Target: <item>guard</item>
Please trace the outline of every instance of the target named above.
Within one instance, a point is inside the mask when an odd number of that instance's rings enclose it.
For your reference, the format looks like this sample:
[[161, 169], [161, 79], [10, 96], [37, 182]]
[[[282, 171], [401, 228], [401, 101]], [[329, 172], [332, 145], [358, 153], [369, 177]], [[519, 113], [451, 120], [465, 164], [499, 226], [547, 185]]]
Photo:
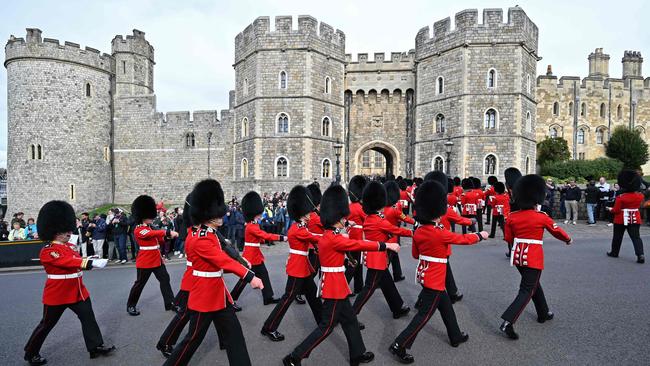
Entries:
[[613, 225], [613, 236], [611, 246], [611, 251], [606, 254], [611, 257], [618, 257], [624, 233], [627, 229], [628, 234], [633, 242], [634, 250], [637, 257], [637, 263], [645, 263], [643, 243], [639, 233], [640, 225], [642, 221], [639, 211], [639, 208], [644, 200], [644, 195], [639, 192], [641, 179], [637, 172], [632, 170], [622, 170], [618, 176], [618, 183], [623, 193], [617, 196], [613, 208], [608, 208], [614, 216]]
[[507, 218], [510, 213], [510, 196], [505, 191], [505, 185], [501, 182], [496, 181], [493, 186], [494, 192], [491, 202], [492, 202], [492, 221], [491, 226], [490, 237], [494, 239], [497, 225], [501, 228], [502, 232], [505, 238], [505, 218]]
[[[480, 195], [474, 188], [473, 178], [470, 177], [462, 180], [462, 188], [465, 190], [461, 197], [461, 205], [462, 209], [461, 213], [463, 217], [475, 219], [479, 225], [480, 228], [483, 228], [478, 215], [479, 211], [478, 210], [479, 205]], [[466, 227], [463, 227], [462, 231], [464, 235], [467, 231]], [[470, 231], [475, 231], [474, 225], [470, 226]]]
[[[358, 240], [363, 239], [363, 224], [367, 215], [362, 209], [361, 201], [363, 190], [368, 181], [364, 176], [356, 175], [350, 179], [348, 186], [348, 196], [350, 200], [350, 214], [347, 221], [352, 224], [348, 228], [349, 238]], [[361, 253], [356, 251], [348, 252], [348, 264], [346, 270], [346, 277], [349, 283], [354, 278], [354, 288], [353, 293], [356, 294], [360, 293], [363, 287], [363, 271], [361, 263]]]
[[[403, 222], [412, 225], [416, 222], [409, 216], [405, 215], [400, 199], [400, 190], [398, 184], [393, 180], [389, 180], [384, 184], [386, 191], [386, 206], [383, 212], [384, 218], [390, 223], [396, 227], [400, 227]], [[393, 279], [395, 283], [405, 279], [402, 272], [399, 255], [390, 253], [389, 258], [393, 271]], [[399, 236], [392, 236], [389, 240], [389, 242], [399, 243]]]

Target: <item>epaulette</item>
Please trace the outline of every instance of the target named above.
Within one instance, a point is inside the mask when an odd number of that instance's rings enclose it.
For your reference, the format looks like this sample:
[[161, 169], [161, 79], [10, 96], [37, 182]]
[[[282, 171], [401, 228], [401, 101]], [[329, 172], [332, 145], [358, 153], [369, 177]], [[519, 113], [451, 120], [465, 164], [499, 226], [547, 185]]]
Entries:
[[336, 235], [340, 234], [342, 232], [337, 228], [333, 230], [333, 233]]
[[385, 217], [383, 213], [379, 213], [377, 214], [380, 218], [384, 219]]
[[298, 222], [297, 225], [298, 228], [305, 228], [308, 226], [302, 222]]

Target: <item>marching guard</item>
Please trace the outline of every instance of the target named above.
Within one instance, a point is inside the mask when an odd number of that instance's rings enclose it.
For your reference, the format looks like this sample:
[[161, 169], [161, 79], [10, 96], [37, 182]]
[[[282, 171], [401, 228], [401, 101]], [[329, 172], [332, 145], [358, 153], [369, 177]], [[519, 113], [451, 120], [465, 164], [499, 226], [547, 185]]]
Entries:
[[515, 265], [521, 276], [521, 280], [518, 294], [515, 299], [502, 315], [503, 322], [499, 328], [508, 338], [516, 340], [518, 336], [514, 329], [514, 324], [531, 299], [535, 306], [539, 324], [554, 318], [554, 314], [549, 309], [540, 283], [540, 279], [544, 265], [543, 240], [544, 230], [548, 231], [556, 238], [564, 242], [568, 245], [572, 243], [571, 237], [552, 220], [546, 213], [539, 211], [535, 208], [545, 200], [545, 180], [538, 175], [527, 175], [518, 179], [514, 187], [514, 198], [518, 211], [510, 213], [505, 224], [505, 240], [512, 246], [510, 258], [511, 265]]
[[[514, 187], [516, 183], [522, 176], [521, 172], [517, 168], [513, 167], [509, 167], [504, 171], [505, 185], [507, 193], [510, 199], [510, 213], [514, 212], [518, 210], [517, 204], [514, 200]], [[508, 243], [508, 250], [506, 253], [506, 257], [510, 258], [512, 247], [510, 243]], [[507, 217], [503, 218], [507, 220]]]
[[71, 205], [63, 201], [50, 201], [40, 209], [37, 220], [37, 228], [40, 238], [48, 243], [40, 252], [39, 259], [45, 270], [47, 277], [42, 297], [43, 307], [43, 317], [31, 335], [24, 349], [25, 353], [24, 358], [30, 365], [45, 365], [48, 361], [40, 355], [40, 350], [47, 336], [60, 319], [64, 311], [68, 308], [74, 312], [80, 320], [85, 344], [91, 359], [109, 354], [116, 348], [112, 346], [105, 346], [103, 341], [101, 332], [96, 321], [89, 294], [82, 280], [82, 271], [105, 267], [107, 259], [98, 259], [79, 256], [74, 245], [68, 243], [72, 233], [76, 228], [76, 219], [74, 210]]
[[486, 220], [485, 224], [490, 226], [492, 217], [492, 201], [495, 194], [494, 186], [498, 181], [497, 177], [493, 176], [489, 176], [487, 180], [488, 184], [484, 192], [486, 212]]
[[[474, 188], [473, 178], [469, 177], [462, 180], [462, 187], [464, 191], [460, 198], [462, 210], [461, 211], [461, 215], [466, 218], [475, 219], [479, 225], [480, 229], [482, 227], [478, 213], [478, 208], [480, 196]], [[462, 231], [463, 235], [467, 232], [467, 228], [463, 226]], [[475, 231], [476, 229], [474, 225], [470, 226], [470, 231]]]
[[417, 190], [414, 206], [416, 213], [416, 218], [420, 225], [416, 230], [413, 239], [412, 254], [414, 258], [419, 260], [416, 276], [416, 280], [422, 287], [419, 297], [420, 305], [418, 311], [409, 324], [398, 336], [388, 350], [401, 362], [407, 364], [415, 362], [413, 356], [406, 352], [411, 347], [418, 333], [430, 319], [436, 309], [439, 309], [444, 322], [451, 345], [455, 347], [468, 340], [469, 336], [460, 331], [451, 301], [445, 289], [448, 250], [448, 246], [454, 244], [471, 245], [488, 237], [486, 232], [466, 234], [457, 234], [445, 229], [440, 223], [440, 218], [447, 212], [446, 195], [448, 190], [436, 181], [425, 181]]
[[127, 313], [132, 316], [136, 316], [140, 315], [140, 311], [136, 307], [137, 303], [146, 284], [152, 273], [160, 283], [160, 288], [163, 298], [166, 311], [173, 310], [178, 311], [178, 307], [174, 303], [174, 297], [170, 282], [170, 277], [163, 262], [160, 251], [160, 245], [165, 239], [178, 237], [178, 233], [170, 229], [164, 230], [155, 230], [150, 226], [156, 216], [156, 205], [155, 201], [152, 197], [145, 195], [141, 195], [134, 200], [132, 204], [132, 213], [137, 225], [134, 231], [134, 236], [138, 244], [139, 249], [136, 258], [137, 277], [130, 291], [127, 303]]
[[[348, 194], [350, 201], [350, 214], [347, 219], [351, 224], [348, 228], [349, 238], [358, 240], [363, 239], [363, 224], [367, 215], [363, 210], [361, 203], [362, 194], [364, 188], [368, 182], [364, 176], [356, 175], [350, 179], [348, 186]], [[363, 287], [363, 271], [361, 263], [361, 253], [357, 251], [348, 252], [348, 265], [346, 271], [346, 277], [349, 283], [354, 278], [353, 294], [357, 294], [361, 292]]]
[[501, 228], [502, 232], [505, 238], [505, 218], [507, 218], [510, 212], [510, 198], [506, 191], [504, 183], [496, 181], [493, 186], [495, 192], [491, 199], [492, 213], [492, 218], [491, 229], [489, 237], [494, 239], [497, 225]]
[[618, 183], [622, 190], [622, 194], [618, 195], [612, 208], [608, 208], [613, 215], [613, 235], [611, 245], [611, 251], [606, 254], [611, 257], [618, 257], [624, 233], [627, 231], [633, 243], [635, 253], [637, 256], [637, 263], [645, 263], [643, 243], [639, 233], [640, 225], [642, 221], [639, 211], [639, 208], [644, 200], [644, 195], [639, 192], [641, 183], [641, 179], [637, 172], [632, 170], [622, 170], [618, 176]]
[[308, 357], [315, 347], [323, 341], [332, 332], [334, 327], [340, 323], [348, 343], [350, 356], [350, 364], [354, 366], [372, 361], [374, 357], [373, 352], [367, 352], [362, 337], [356, 315], [347, 297], [351, 293], [344, 274], [345, 251], [399, 251], [399, 245], [395, 243], [385, 243], [373, 241], [356, 240], [345, 237], [341, 232], [345, 226], [346, 217], [350, 214], [347, 193], [339, 184], [328, 188], [323, 195], [321, 210], [322, 223], [326, 230], [318, 244], [322, 275], [319, 290], [323, 301], [323, 311], [321, 320], [317, 328], [282, 361], [285, 366], [301, 365], [301, 360]]
[[[386, 220], [393, 225], [399, 228], [403, 222], [412, 225], [416, 222], [409, 216], [405, 215], [400, 198], [400, 189], [398, 185], [394, 180], [391, 180], [384, 183], [386, 191], [386, 206], [384, 209], [383, 214]], [[395, 283], [405, 279], [402, 272], [399, 255], [395, 254], [390, 254], [389, 258], [393, 271], [393, 279]], [[392, 236], [389, 241], [390, 242], [399, 243], [399, 236]]]

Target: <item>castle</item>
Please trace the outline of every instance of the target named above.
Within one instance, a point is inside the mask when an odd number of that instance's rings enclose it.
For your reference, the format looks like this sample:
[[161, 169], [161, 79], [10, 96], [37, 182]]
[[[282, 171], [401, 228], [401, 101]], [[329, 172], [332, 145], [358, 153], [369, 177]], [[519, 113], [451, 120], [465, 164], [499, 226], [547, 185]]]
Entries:
[[454, 28], [449, 17], [421, 29], [415, 37], [415, 48], [407, 52], [375, 53], [371, 61], [367, 54], [358, 54], [355, 61], [345, 50], [345, 33], [309, 16], [299, 16], [296, 30], [291, 17], [277, 16], [272, 27], [269, 17], [259, 17], [236, 36], [234, 67], [237, 81], [227, 110], [159, 113], [154, 90], [154, 50], [141, 31], [134, 30], [132, 35], [113, 38], [110, 55], [73, 43], [44, 38], [39, 29], [28, 29], [26, 38], [11, 37], [5, 48], [8, 79], [8, 212], [20, 210], [32, 216], [47, 199], [66, 199], [79, 209], [110, 203], [127, 203], [140, 194], [150, 194], [157, 198], [180, 203], [196, 181], [210, 176], [221, 181], [228, 195], [240, 195], [250, 189], [267, 192], [278, 191], [316, 180], [326, 185], [336, 177], [339, 156], [342, 181], [355, 174], [383, 172], [410, 177], [420, 176], [433, 169], [461, 176], [500, 176], [506, 167], [515, 166], [528, 173], [535, 170], [535, 133], [545, 129], [537, 125], [536, 78], [538, 28], [519, 6], [508, 9], [505, 21], [502, 9], [485, 9], [480, 24], [478, 10], [465, 10], [455, 15]]

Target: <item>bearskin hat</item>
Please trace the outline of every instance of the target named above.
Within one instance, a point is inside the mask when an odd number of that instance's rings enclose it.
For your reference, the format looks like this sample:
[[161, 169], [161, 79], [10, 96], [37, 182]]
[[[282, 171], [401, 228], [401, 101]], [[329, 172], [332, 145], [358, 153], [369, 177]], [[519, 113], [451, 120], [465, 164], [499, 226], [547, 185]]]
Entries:
[[226, 215], [227, 207], [225, 203], [223, 191], [219, 182], [213, 179], [206, 179], [196, 184], [190, 196], [189, 202], [191, 221], [196, 225], [215, 218], [221, 218]]
[[465, 178], [464, 180], [463, 178], [461, 185], [464, 190], [469, 190], [474, 188], [472, 179], [470, 178]]
[[394, 181], [390, 180], [383, 184], [386, 190], [387, 198], [386, 206], [392, 206], [396, 204], [399, 200], [400, 198], [400, 190], [398, 184]]
[[461, 186], [461, 181], [460, 177], [457, 176], [453, 178], [454, 184], [456, 186]]
[[358, 175], [354, 175], [350, 180], [348, 186], [348, 192], [349, 198], [351, 202], [359, 202], [362, 196], [364, 188], [368, 181], [364, 176]]
[[349, 205], [346, 191], [341, 185], [329, 187], [323, 194], [320, 212], [320, 218], [322, 223], [325, 228], [333, 228], [334, 224], [341, 220], [343, 218], [348, 216], [350, 212], [349, 209]]
[[493, 186], [496, 193], [501, 194], [505, 193], [505, 186], [503, 182], [502, 182], [496, 181]]
[[76, 230], [76, 216], [73, 207], [68, 203], [64, 201], [58, 201], [50, 201], [41, 207], [37, 219], [37, 231], [40, 238], [47, 241], [53, 240], [57, 234], [72, 232]]
[[313, 184], [309, 184], [306, 188], [307, 188], [309, 192], [309, 196], [311, 199], [314, 206], [316, 207], [321, 204], [322, 194], [319, 185], [315, 183], [311, 183]]
[[414, 183], [416, 186], [416, 187], [421, 185], [424, 181], [422, 178], [418, 177], [414, 179]]
[[155, 200], [151, 197], [147, 195], [139, 195], [133, 202], [131, 206], [132, 215], [137, 223], [141, 223], [147, 219], [154, 219], [157, 215], [156, 204]]
[[534, 174], [529, 174], [518, 179], [513, 192], [515, 204], [520, 209], [531, 209], [538, 205], [542, 204], [546, 195], [546, 185], [544, 180], [541, 176]]
[[433, 180], [439, 182], [444, 188], [447, 184], [447, 176], [445, 173], [438, 171], [432, 171], [428, 173], [425, 176], [424, 180], [426, 181]]
[[289, 215], [292, 220], [297, 221], [302, 217], [310, 213], [314, 210], [314, 207], [309, 196], [309, 192], [307, 188], [301, 185], [297, 185], [292, 188], [289, 194], [287, 200], [287, 210]]
[[426, 181], [417, 189], [414, 205], [414, 209], [416, 213], [416, 220], [421, 223], [429, 223], [445, 214], [447, 210], [447, 193], [443, 186], [438, 182], [434, 180]]
[[448, 193], [453, 193], [454, 189], [454, 184], [453, 179], [448, 177], [447, 180], [447, 185]]
[[414, 183], [415, 182], [411, 179], [408, 178], [403, 180], [406, 182], [407, 186], [412, 186]]
[[475, 190], [476, 189], [481, 189], [481, 181], [480, 179], [476, 177], [472, 177], [472, 184]]
[[183, 221], [187, 228], [193, 226], [192, 220], [191, 217], [191, 207], [189, 202], [191, 201], [191, 193], [186, 196], [184, 205], [182, 217]]
[[372, 214], [377, 212], [382, 208], [386, 207], [387, 203], [387, 194], [386, 189], [383, 184], [377, 181], [372, 181], [366, 185], [363, 191], [362, 199], [362, 203], [363, 211], [367, 214]]
[[522, 176], [521, 172], [516, 168], [512, 167], [508, 168], [504, 171], [505, 182], [505, 185], [507, 189], [513, 189], [517, 180], [521, 178]]
[[632, 170], [622, 170], [618, 175], [617, 180], [618, 184], [624, 192], [635, 192], [639, 190], [641, 185], [641, 179], [639, 175], [636, 171]]
[[498, 180], [496, 176], [489, 176], [487, 179], [488, 184], [492, 186], [496, 185], [495, 184]]
[[264, 205], [260, 196], [256, 191], [250, 191], [244, 195], [241, 201], [241, 206], [243, 215], [246, 222], [250, 222], [258, 215], [262, 214], [264, 211]]
[[400, 190], [406, 190], [406, 189], [408, 185], [406, 181], [402, 179], [396, 181]]

